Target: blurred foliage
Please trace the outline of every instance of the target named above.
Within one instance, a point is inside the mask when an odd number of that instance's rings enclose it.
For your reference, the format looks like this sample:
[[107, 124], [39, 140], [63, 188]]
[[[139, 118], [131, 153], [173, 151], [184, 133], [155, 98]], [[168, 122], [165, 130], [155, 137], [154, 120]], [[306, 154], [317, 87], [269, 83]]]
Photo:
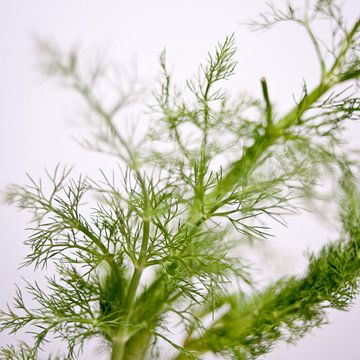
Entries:
[[[6, 201], [33, 213], [33, 222], [26, 244], [30, 249], [23, 265], [45, 268], [52, 262], [56, 268], [56, 275], [47, 278], [47, 287], [26, 282], [24, 291], [17, 289], [14, 304], [0, 313], [0, 329], [15, 333], [24, 328], [33, 334], [35, 343], [1, 348], [1, 359], [37, 359], [47, 341], [61, 339], [67, 343], [67, 353], [54, 359], [77, 359], [88, 337], [101, 336], [109, 345], [112, 360], [149, 358], [196, 359], [209, 352], [236, 359], [254, 359], [270, 351], [277, 340], [296, 341], [312, 329], [325, 323], [327, 308], [348, 309], [357, 294], [360, 271], [360, 216], [357, 174], [359, 156], [344, 147], [343, 131], [347, 122], [359, 119], [360, 105], [354, 86], [360, 72], [360, 19], [349, 29], [337, 2], [326, 0], [304, 5], [300, 10], [290, 4], [283, 10], [272, 6], [249, 25], [255, 29], [268, 29], [280, 22], [291, 21], [304, 27], [316, 51], [321, 75], [317, 86], [310, 90], [304, 84], [302, 96], [287, 114], [276, 113], [265, 77], [259, 83], [260, 98], [248, 96], [231, 97], [224, 88], [224, 82], [235, 74], [236, 51], [234, 34], [219, 43], [193, 78], [187, 81], [183, 92], [174, 86], [167, 68], [165, 51], [160, 54], [161, 78], [150, 109], [152, 115], [149, 127], [141, 140], [122, 132], [117, 122], [125, 105], [137, 98], [139, 89], [134, 85], [116, 92], [113, 103], [103, 101], [97, 90], [108, 77], [107, 68], [100, 65], [87, 74], [81, 71], [77, 51], [65, 55], [45, 42], [40, 43], [46, 73], [56, 77], [82, 97], [90, 115], [92, 135], [80, 143], [86, 148], [115, 156], [121, 164], [111, 175], [101, 171], [100, 179], [72, 178], [70, 168], [58, 166], [39, 182], [29, 176], [29, 185], [11, 185], [6, 192]], [[283, 278], [263, 289], [256, 289], [249, 262], [237, 255], [238, 246], [250, 240], [268, 238], [272, 231], [263, 223], [268, 218], [284, 223], [284, 217], [304, 207], [315, 209], [320, 200], [337, 206], [342, 229], [338, 240], [323, 247], [319, 253], [310, 255], [308, 269], [304, 275]], [[329, 44], [315, 35], [316, 21], [328, 20], [333, 41]], [[159, 341], [165, 342], [175, 350], [173, 355], [159, 347]], [[28, 292], [36, 305], [29, 307], [23, 297], [23, 291]], [[320, 183], [331, 184], [329, 192], [319, 191]], [[168, 322], [174, 316], [180, 321], [176, 326]], [[182, 341], [173, 336], [182, 332]]]

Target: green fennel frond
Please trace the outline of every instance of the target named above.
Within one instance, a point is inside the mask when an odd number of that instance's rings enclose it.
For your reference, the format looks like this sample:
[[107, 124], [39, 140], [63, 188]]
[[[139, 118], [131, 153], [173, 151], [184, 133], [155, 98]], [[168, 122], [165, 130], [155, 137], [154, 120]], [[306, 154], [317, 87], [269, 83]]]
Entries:
[[[312, 90], [304, 84], [301, 96], [286, 113], [277, 112], [269, 84], [264, 77], [259, 82], [259, 97], [244, 94], [234, 99], [226, 90], [226, 81], [235, 75], [237, 50], [234, 35], [230, 35], [211, 52], [194, 77], [185, 82], [182, 90], [175, 86], [167, 65], [165, 50], [160, 55], [160, 82], [154, 92], [153, 103], [146, 108], [152, 113], [148, 128], [140, 140], [123, 132], [117, 122], [124, 107], [139, 97], [140, 89], [134, 84], [115, 93], [113, 101], [103, 102], [97, 91], [107, 80], [106, 68], [98, 67], [84, 74], [76, 50], [66, 56], [42, 41], [45, 73], [58, 78], [82, 98], [93, 134], [80, 143], [86, 148], [113, 156], [117, 164], [111, 173], [101, 170], [98, 179], [73, 176], [72, 168], [57, 166], [38, 181], [28, 175], [28, 185], [10, 185], [6, 193], [6, 201], [33, 214], [27, 241], [29, 251], [23, 265], [41, 269], [54, 268], [56, 275], [45, 277], [45, 284], [25, 282], [24, 290], [17, 288], [13, 303], [0, 312], [0, 330], [16, 334], [24, 330], [33, 334], [33, 344], [3, 347], [0, 352], [2, 359], [39, 359], [48, 340], [58, 339], [67, 344], [67, 352], [53, 358], [78, 359], [88, 339], [99, 336], [110, 348], [112, 360], [171, 359], [199, 359], [208, 352], [236, 359], [254, 359], [269, 352], [277, 341], [296, 341], [312, 329], [325, 323], [327, 308], [348, 309], [358, 292], [360, 229], [358, 174], [358, 154], [345, 148], [343, 132], [349, 122], [360, 119], [360, 101], [353, 83], [359, 78], [359, 49], [360, 19], [349, 29], [338, 4], [333, 1], [315, 1], [313, 5], [299, 9], [290, 4], [283, 11], [270, 4], [268, 11], [250, 25], [256, 29], [268, 29], [280, 22], [293, 21], [304, 27], [318, 59], [322, 75]], [[337, 207], [342, 229], [338, 238], [309, 257], [306, 274], [283, 278], [263, 288], [257, 286], [250, 261], [239, 250], [242, 245], [272, 238], [271, 221], [286, 225], [286, 216], [305, 209], [315, 211], [320, 206]], [[316, 22], [325, 18], [329, 22], [334, 40], [329, 44], [315, 34]], [[34, 300], [27, 305], [25, 293]]]

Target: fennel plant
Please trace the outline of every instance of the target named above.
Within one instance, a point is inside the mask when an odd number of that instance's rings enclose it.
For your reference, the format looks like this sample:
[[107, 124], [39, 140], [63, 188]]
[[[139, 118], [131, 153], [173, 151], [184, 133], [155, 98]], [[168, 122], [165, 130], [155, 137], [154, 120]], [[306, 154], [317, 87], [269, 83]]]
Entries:
[[[111, 360], [172, 359], [198, 359], [209, 352], [227, 359], [254, 359], [269, 352], [278, 340], [294, 342], [312, 329], [325, 323], [327, 308], [347, 310], [357, 294], [360, 271], [360, 198], [357, 179], [358, 155], [343, 146], [343, 131], [347, 122], [359, 119], [360, 110], [355, 85], [360, 73], [360, 18], [350, 27], [346, 24], [339, 5], [331, 0], [320, 0], [298, 9], [290, 5], [284, 10], [272, 7], [249, 25], [256, 29], [268, 29], [279, 22], [293, 21], [305, 29], [317, 55], [321, 75], [317, 85], [309, 90], [305, 84], [301, 96], [286, 114], [276, 112], [266, 78], [259, 79], [259, 98], [244, 95], [235, 98], [225, 91], [226, 80], [235, 75], [236, 51], [234, 34], [220, 42], [181, 92], [174, 84], [167, 68], [165, 51], [160, 56], [161, 80], [150, 108], [150, 124], [141, 141], [127, 138], [118, 122], [118, 115], [134, 93], [124, 93], [112, 104], [102, 102], [95, 90], [103, 75], [100, 67], [87, 78], [81, 75], [76, 51], [66, 56], [46, 45], [46, 70], [58, 77], [83, 98], [95, 122], [94, 136], [82, 143], [86, 148], [112, 155], [120, 164], [111, 175], [102, 171], [98, 180], [71, 176], [71, 168], [58, 166], [41, 182], [29, 177], [29, 185], [10, 185], [6, 193], [6, 201], [33, 213], [33, 224], [26, 242], [29, 252], [23, 265], [45, 269], [50, 262], [56, 269], [55, 275], [47, 277], [47, 288], [28, 282], [23, 290], [17, 288], [13, 305], [0, 312], [0, 329], [15, 333], [23, 328], [33, 332], [34, 342], [2, 347], [0, 359], [39, 359], [43, 345], [55, 337], [65, 341], [68, 349], [63, 355], [49, 355], [48, 359], [77, 359], [88, 339], [97, 336], [107, 342]], [[267, 217], [282, 222], [285, 216], [305, 207], [311, 210], [336, 204], [342, 228], [337, 241], [325, 245], [320, 252], [309, 255], [308, 270], [302, 275], [283, 278], [263, 288], [257, 288], [247, 258], [240, 257], [238, 249], [243, 242], [266, 239], [272, 231], [263, 224]], [[328, 20], [332, 38], [330, 43], [318, 37], [314, 28], [317, 20]], [[331, 182], [330, 196], [318, 193], [321, 182]], [[24, 290], [32, 296], [36, 305], [28, 306], [23, 296]], [[91, 201], [90, 207], [82, 203]]]

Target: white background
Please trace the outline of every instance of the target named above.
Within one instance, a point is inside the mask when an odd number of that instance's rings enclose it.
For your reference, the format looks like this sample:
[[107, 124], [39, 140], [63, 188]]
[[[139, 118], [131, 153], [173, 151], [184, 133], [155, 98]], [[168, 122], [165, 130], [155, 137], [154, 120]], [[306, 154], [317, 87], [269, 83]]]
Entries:
[[[66, 50], [77, 44], [88, 54], [106, 53], [108, 58], [128, 66], [136, 62], [139, 76], [150, 86], [158, 73], [158, 55], [163, 48], [167, 47], [168, 61], [177, 78], [183, 79], [195, 73], [198, 65], [217, 42], [234, 32], [238, 48], [238, 65], [234, 90], [246, 90], [258, 96], [260, 92], [259, 79], [266, 76], [272, 97], [279, 105], [279, 109], [286, 110], [293, 105], [293, 94], [299, 94], [304, 78], [311, 88], [319, 74], [314, 52], [302, 30], [293, 25], [282, 25], [267, 33], [252, 33], [241, 24], [265, 8], [265, 2], [258, 0], [186, 0], [180, 1], [160, 0], [104, 1], [86, 0], [0, 0], [0, 190], [10, 183], [25, 183], [25, 171], [38, 178], [45, 167], [52, 168], [58, 163], [75, 164], [79, 171], [93, 175], [101, 165], [110, 168], [114, 165], [111, 161], [84, 151], [70, 137], [81, 134], [82, 129], [71, 121], [78, 110], [76, 99], [40, 75], [36, 66], [39, 60], [34, 44], [34, 35], [44, 38]], [[299, 359], [358, 360], [360, 356], [358, 351], [360, 306], [355, 304], [349, 313], [331, 312], [329, 316], [330, 325], [309, 335], [295, 346], [281, 345], [264, 359], [271, 360]], [[24, 230], [28, 217], [13, 208], [0, 204], [0, 306], [4, 307], [14, 293], [14, 282], [21, 283], [20, 276], [35, 278], [30, 269], [20, 271], [16, 270], [27, 251], [22, 244], [26, 236]], [[275, 273], [300, 271], [305, 266], [301, 253], [308, 248], [316, 249], [332, 235], [332, 229], [325, 223], [318, 225], [307, 216], [290, 219], [288, 229], [279, 229], [279, 237], [273, 241], [279, 255], [267, 265]], [[350, 22], [360, 13], [358, 0], [346, 2], [345, 10]], [[98, 357], [101, 347], [88, 349], [83, 359]], [[16, 337], [2, 334], [0, 338], [1, 345], [14, 341]], [[360, 143], [354, 133], [350, 140], [356, 147]], [[294, 1], [302, 7], [303, 1]], [[284, 261], [282, 266], [275, 259]], [[275, 1], [281, 5], [284, 1]]]

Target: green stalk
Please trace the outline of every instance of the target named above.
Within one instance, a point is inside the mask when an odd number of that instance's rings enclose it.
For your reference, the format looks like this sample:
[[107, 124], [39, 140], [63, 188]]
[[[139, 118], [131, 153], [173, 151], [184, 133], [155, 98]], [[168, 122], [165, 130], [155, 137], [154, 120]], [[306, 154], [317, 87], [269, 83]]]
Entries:
[[142, 188], [144, 199], [144, 209], [143, 234], [140, 252], [138, 259], [134, 265], [134, 272], [130, 282], [127, 295], [125, 301], [125, 309], [126, 316], [124, 324], [112, 340], [112, 360], [119, 360], [126, 359], [125, 349], [128, 338], [128, 334], [129, 322], [133, 313], [133, 309], [136, 297], [136, 293], [141, 280], [141, 277], [145, 268], [146, 259], [146, 255], [148, 247], [150, 228], [150, 223], [147, 212], [148, 210], [148, 196], [144, 181], [139, 173], [137, 173]]
[[123, 359], [124, 351], [124, 344], [125, 340], [120, 337], [117, 337], [112, 340], [112, 349], [111, 360], [121, 360]]

